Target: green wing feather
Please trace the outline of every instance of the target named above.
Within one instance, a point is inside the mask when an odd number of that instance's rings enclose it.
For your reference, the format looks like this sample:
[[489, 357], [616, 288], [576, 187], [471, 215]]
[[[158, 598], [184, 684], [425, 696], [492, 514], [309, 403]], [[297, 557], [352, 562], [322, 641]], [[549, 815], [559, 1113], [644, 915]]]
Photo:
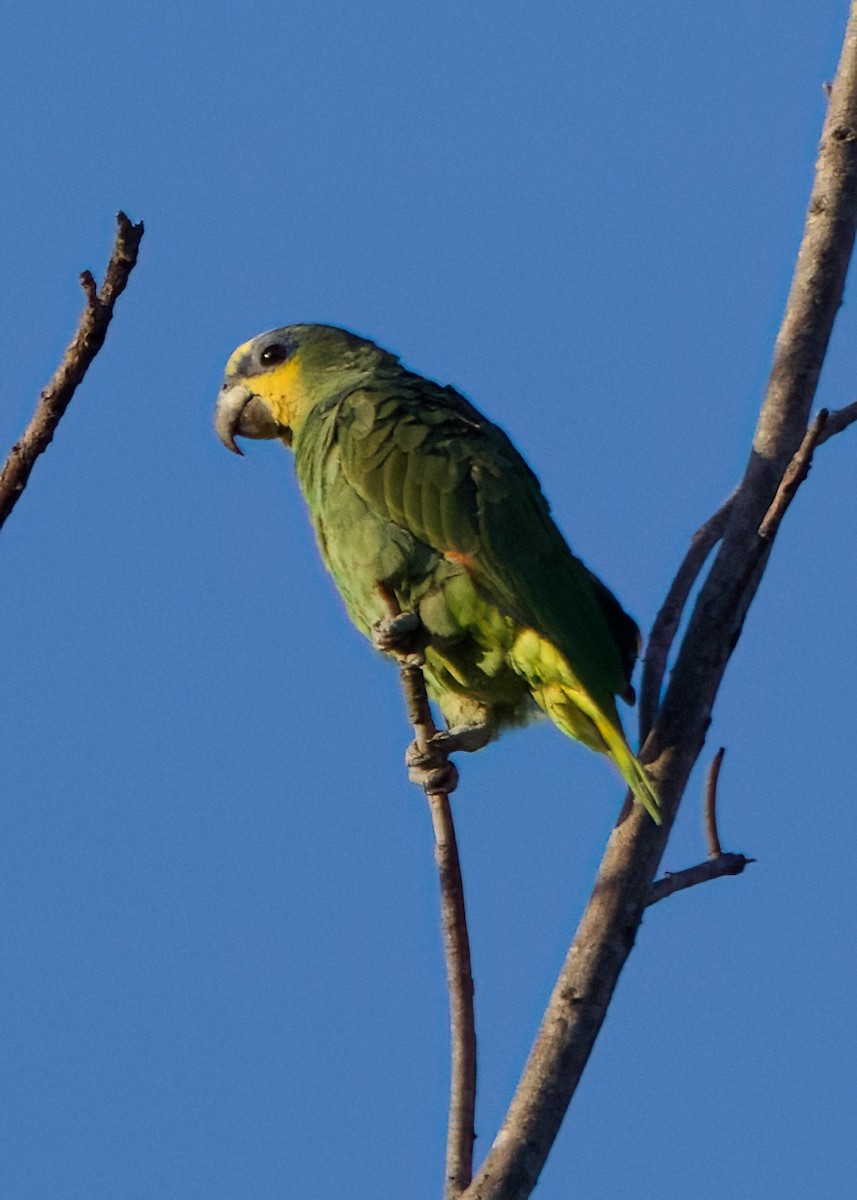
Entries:
[[441, 554], [461, 555], [480, 590], [519, 624], [535, 629], [565, 655], [583, 684], [597, 696], [625, 694], [638, 649], [638, 629], [605, 586], [572, 554], [554, 522], [536, 477], [504, 433], [452, 389], [439, 388], [405, 372], [378, 391], [365, 389], [341, 406], [336, 422], [341, 470], [351, 486], [379, 516], [407, 530]]
[[[633, 792], [656, 819], [658, 801], [644, 772], [627, 745], [615, 707], [615, 694], [633, 700], [630, 678], [640, 642], [637, 627], [612, 594], [572, 552], [554, 522], [536, 477], [504, 433], [452, 388], [442, 388], [397, 366], [378, 373], [371, 384], [322, 406], [308, 418], [295, 445], [299, 477], [313, 513], [325, 557], [355, 619], [366, 628], [371, 622], [371, 583], [404, 572], [437, 571], [445, 556], [463, 565], [480, 595], [521, 629], [532, 629], [566, 660], [575, 685], [560, 712], [534, 687], [533, 694], [561, 728], [611, 755]], [[357, 581], [349, 563], [365, 564], [366, 573]], [[348, 540], [347, 557], [333, 541]], [[325, 547], [326, 527], [336, 528]]]

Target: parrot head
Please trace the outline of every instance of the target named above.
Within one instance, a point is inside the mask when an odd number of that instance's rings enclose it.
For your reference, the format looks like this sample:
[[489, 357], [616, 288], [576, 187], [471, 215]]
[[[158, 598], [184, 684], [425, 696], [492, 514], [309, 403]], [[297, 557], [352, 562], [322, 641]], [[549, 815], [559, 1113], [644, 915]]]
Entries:
[[236, 436], [259, 439], [279, 438], [289, 445], [310, 411], [318, 405], [356, 387], [369, 378], [383, 361], [395, 362], [394, 357], [371, 342], [338, 327], [315, 324], [300, 324], [281, 328], [261, 334], [239, 346], [229, 359], [215, 414], [215, 429], [223, 443], [235, 453], [242, 453], [235, 441]]

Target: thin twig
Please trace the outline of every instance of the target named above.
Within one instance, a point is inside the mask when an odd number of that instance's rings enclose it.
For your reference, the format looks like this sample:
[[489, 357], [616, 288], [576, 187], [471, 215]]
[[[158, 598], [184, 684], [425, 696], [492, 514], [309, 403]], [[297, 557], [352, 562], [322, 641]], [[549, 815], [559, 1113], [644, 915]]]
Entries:
[[646, 647], [639, 705], [639, 739], [641, 745], [645, 742], [656, 718], [669, 653], [681, 622], [682, 616], [692, 589], [712, 549], [722, 537], [728, 522], [734, 499], [734, 493], [721, 506], [693, 535], [690, 546], [679, 568], [653, 624]]
[[841, 409], [830, 411], [825, 424], [818, 437], [816, 445], [820, 445], [840, 433], [846, 428], [857, 421], [857, 400]]
[[440, 881], [443, 935], [447, 972], [450, 1008], [451, 1050], [451, 1075], [446, 1164], [446, 1200], [457, 1200], [471, 1181], [475, 1132], [476, 1077], [477, 1056], [473, 1000], [474, 992], [462, 878], [451, 808], [447, 794], [430, 792], [427, 797], [432, 819], [435, 842], [435, 857]]
[[798, 448], [786, 467], [769, 506], [759, 523], [753, 543], [748, 542], [741, 572], [734, 580], [730, 580], [730, 590], [735, 597], [736, 607], [746, 595], [752, 598], [760, 580], [769, 553], [781, 523], [799, 488], [808, 476], [815, 448], [827, 422], [828, 412], [822, 408], [804, 435]]
[[747, 865], [756, 861], [741, 854], [723, 852], [718, 831], [717, 814], [718, 782], [726, 748], [720, 747], [710, 766], [705, 789], [704, 819], [708, 856], [706, 861], [678, 872], [668, 872], [652, 884], [647, 901], [648, 907], [677, 892], [720, 877], [741, 874]]
[[694, 866], [675, 873], [666, 873], [663, 877], [652, 884], [646, 904], [650, 907], [660, 901], [678, 892], [721, 877], [741, 874], [748, 865], [756, 861], [741, 854], [722, 853], [715, 858], [710, 858]]
[[[611, 834], [590, 899], [550, 999], [540, 1030], [500, 1131], [465, 1196], [467, 1200], [523, 1200], [531, 1194], [590, 1055], [643, 916], [660, 859], [690, 772], [702, 749], [716, 695], [768, 558], [759, 554], [759, 527], [803, 438], [835, 315], [840, 307], [857, 224], [857, 0], [853, 2], [832, 92], [802, 241], [747, 470], [733, 503], [719, 551], [699, 594], [647, 746], [647, 767], [663, 803], [663, 825], [656, 826], [638, 807]], [[755, 561], [757, 569], [747, 578], [746, 564]]]
[[715, 859], [722, 855], [722, 848], [719, 836], [717, 820], [717, 803], [719, 778], [725, 751], [725, 747], [720, 747], [713, 760], [709, 771], [706, 788], [704, 810], [704, 820], [709, 859]]
[[[432, 822], [441, 898], [441, 916], [449, 995], [451, 1055], [450, 1095], [446, 1159], [445, 1200], [457, 1200], [471, 1181], [475, 1127], [477, 1050], [473, 1000], [474, 992], [464, 893], [455, 831], [449, 795], [457, 780], [453, 764], [447, 759], [442, 775], [447, 781], [445, 790], [435, 790], [427, 783], [424, 788]], [[437, 733], [424, 682], [421, 653], [394, 652], [398, 661], [408, 714], [418, 751], [423, 755], [430, 749], [433, 736]], [[377, 588], [392, 620], [402, 614], [394, 594], [381, 584]]]
[[[693, 587], [711, 551], [724, 534], [735, 498], [734, 492], [724, 503], [693, 535], [690, 546], [654, 622], [646, 645], [639, 705], [639, 739], [642, 747], [656, 719], [668, 657]], [[785, 508], [790, 502], [797, 487], [806, 478], [814, 449], [857, 422], [857, 401], [843, 408], [829, 412], [821, 410], [806, 435], [781, 483], [774, 505], [785, 501]], [[770, 521], [765, 532], [760, 526], [760, 535], [770, 542], [772, 536]], [[790, 473], [798, 471], [803, 463], [804, 468], [798, 479]], [[776, 521], [777, 527], [784, 514], [784, 510]]]
[[77, 331], [52, 379], [42, 392], [34, 413], [22, 437], [12, 448], [0, 475], [0, 528], [4, 524], [26, 486], [35, 462], [51, 442], [57, 427], [85, 373], [103, 345], [116, 301], [124, 289], [135, 265], [144, 229], [143, 223], [133, 224], [121, 211], [117, 216], [118, 229], [112, 254], [100, 292], [91, 273], [86, 270], [81, 276], [81, 283], [86, 295], [86, 306], [79, 322]]
[[758, 533], [761, 540], [768, 543], [772, 542], [786, 512], [802, 482], [807, 478], [811, 465], [814, 451], [829, 416], [827, 410], [821, 409], [804, 436], [800, 446], [785, 472], [772, 502], [759, 527]]

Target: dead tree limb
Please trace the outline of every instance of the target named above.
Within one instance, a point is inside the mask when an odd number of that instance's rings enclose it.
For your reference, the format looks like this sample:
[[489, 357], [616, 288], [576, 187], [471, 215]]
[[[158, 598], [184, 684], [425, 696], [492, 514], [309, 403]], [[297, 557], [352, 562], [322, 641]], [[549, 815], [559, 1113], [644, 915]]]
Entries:
[[718, 751], [710, 767], [705, 791], [704, 820], [708, 857], [704, 862], [678, 872], [668, 872], [652, 884], [647, 901], [648, 907], [675, 893], [724, 876], [742, 874], [747, 865], [757, 861], [742, 854], [723, 852], [718, 828], [717, 811], [718, 783], [725, 750], [722, 746]]
[[669, 589], [666, 597], [657, 615], [646, 645], [639, 705], [639, 741], [644, 743], [654, 723], [660, 701], [661, 691], [669, 653], [679, 628], [685, 608], [693, 588], [712, 550], [722, 537], [728, 523], [734, 498], [734, 493], [693, 535], [690, 546]]
[[[656, 718], [669, 654], [680, 625], [690, 595], [714, 546], [721, 540], [727, 526], [735, 495], [734, 493], [696, 532], [654, 622], [646, 645], [639, 705], [639, 733], [641, 745], [646, 740]], [[817, 428], [810, 427], [806, 436], [809, 440], [805, 449], [802, 444], [793, 460], [794, 468], [799, 470], [802, 450], [812, 456], [813, 450], [857, 422], [857, 401], [840, 409], [829, 412], [821, 410], [816, 419]], [[764, 532], [764, 520], [759, 532], [770, 541], [770, 527]]]
[[86, 372], [103, 345], [116, 301], [126, 286], [136, 262], [144, 228], [143, 223], [133, 224], [121, 211], [117, 216], [118, 228], [112, 255], [100, 290], [89, 270], [82, 273], [81, 282], [86, 295], [86, 305], [74, 337], [67, 349], [60, 365], [41, 395], [33, 415], [23, 435], [12, 448], [0, 475], [0, 528], [4, 523], [26, 487], [35, 462], [51, 442], [58, 425]]
[[716, 695], [767, 561], [771, 543], [758, 532], [807, 433], [809, 415], [835, 316], [841, 302], [857, 224], [857, 1], [852, 6], [824, 128], [804, 233], [746, 472], [730, 509], [720, 547], [698, 595], [659, 714], [642, 752], [663, 803], [663, 825], [658, 828], [638, 806], [613, 830], [588, 904], [551, 997], [534, 1046], [502, 1126], [486, 1158], [465, 1195], [468, 1200], [524, 1200], [532, 1192], [589, 1057], [623, 967], [633, 945], [676, 811], [705, 739]]
[[715, 858], [710, 858], [692, 867], [676, 872], [668, 872], [660, 879], [653, 883], [646, 903], [649, 907], [678, 892], [718, 878], [741, 874], [747, 866], [756, 861], [741, 854], [723, 853]]
[[831, 411], [828, 415], [826, 423], [818, 438], [817, 445], [820, 445], [842, 431], [850, 425], [857, 422], [857, 401], [841, 409]]
[[720, 747], [712, 762], [708, 776], [705, 796], [704, 813], [704, 821], [709, 860], [718, 858], [723, 852], [719, 833], [717, 811], [718, 789], [720, 774], [725, 753], [725, 747]]

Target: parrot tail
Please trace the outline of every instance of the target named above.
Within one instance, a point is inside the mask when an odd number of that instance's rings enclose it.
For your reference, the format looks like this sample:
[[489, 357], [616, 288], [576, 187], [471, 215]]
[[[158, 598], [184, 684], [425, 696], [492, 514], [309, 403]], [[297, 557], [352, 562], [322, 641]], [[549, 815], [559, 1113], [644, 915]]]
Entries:
[[600, 719], [596, 718], [595, 722], [607, 748], [607, 752], [634, 796], [635, 800], [646, 810], [656, 824], [662, 824], [660, 799], [643, 766], [628, 745], [621, 728], [599, 714]]
[[660, 800], [644, 768], [628, 745], [613, 701], [599, 703], [583, 689], [562, 684], [555, 685], [533, 691], [534, 698], [563, 732], [610, 758], [637, 801], [658, 825], [662, 824]]
[[621, 760], [614, 750], [611, 755], [621, 774], [634, 796], [636, 801], [642, 805], [657, 825], [662, 825], [661, 808], [661, 801], [642, 765], [626, 744], [623, 748], [624, 753]]

